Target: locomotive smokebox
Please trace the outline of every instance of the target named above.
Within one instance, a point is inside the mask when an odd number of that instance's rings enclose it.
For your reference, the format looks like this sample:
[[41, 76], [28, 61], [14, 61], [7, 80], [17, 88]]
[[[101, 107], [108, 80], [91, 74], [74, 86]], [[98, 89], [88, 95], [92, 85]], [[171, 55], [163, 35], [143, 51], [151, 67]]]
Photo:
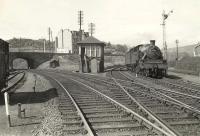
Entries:
[[150, 40], [150, 45], [154, 45], [155, 47], [155, 40]]

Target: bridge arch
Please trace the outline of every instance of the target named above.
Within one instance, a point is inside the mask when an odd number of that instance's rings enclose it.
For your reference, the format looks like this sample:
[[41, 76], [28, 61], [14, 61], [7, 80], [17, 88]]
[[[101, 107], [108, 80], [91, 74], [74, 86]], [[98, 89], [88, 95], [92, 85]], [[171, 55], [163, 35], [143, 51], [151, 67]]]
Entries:
[[17, 58], [13, 58], [10, 63], [11, 63], [10, 67], [11, 65], [11, 69], [26, 69], [33, 68], [33, 60], [32, 60], [28, 58], [23, 57], [19, 57]]
[[38, 67], [41, 64], [45, 62], [50, 60], [52, 58], [53, 54], [52, 53], [48, 53], [32, 52], [10, 52], [9, 55], [9, 63], [11, 70], [13, 67], [13, 60], [18, 59], [16, 58], [20, 58], [26, 60], [30, 69], [34, 69]]
[[14, 59], [19, 58], [21, 58], [27, 60], [28, 64], [28, 66], [31, 68], [29, 69], [34, 69], [36, 68], [43, 63], [52, 59], [54, 55], [55, 56], [56, 55], [61, 56], [70, 55], [67, 53], [60, 53], [44, 52], [10, 52], [9, 55], [9, 64], [12, 69], [13, 67], [12, 63]]

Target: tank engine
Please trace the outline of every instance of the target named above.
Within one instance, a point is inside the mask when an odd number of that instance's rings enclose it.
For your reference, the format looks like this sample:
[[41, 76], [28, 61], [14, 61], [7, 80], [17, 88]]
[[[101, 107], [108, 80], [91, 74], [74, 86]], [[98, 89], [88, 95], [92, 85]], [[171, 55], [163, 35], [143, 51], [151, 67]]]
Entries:
[[167, 68], [167, 63], [163, 58], [161, 50], [155, 45], [155, 40], [151, 40], [150, 43], [151, 44], [142, 44], [135, 47], [131, 49], [126, 53], [125, 58], [126, 67], [132, 71], [136, 71], [134, 72], [141, 74], [145, 76], [156, 77], [161, 77], [166, 76]]

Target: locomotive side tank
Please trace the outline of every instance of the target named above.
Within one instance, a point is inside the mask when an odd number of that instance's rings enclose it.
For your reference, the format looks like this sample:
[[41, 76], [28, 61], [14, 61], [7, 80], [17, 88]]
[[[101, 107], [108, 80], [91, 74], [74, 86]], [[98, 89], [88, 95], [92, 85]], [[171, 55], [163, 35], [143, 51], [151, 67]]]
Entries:
[[163, 60], [162, 52], [161, 51], [155, 44], [155, 40], [151, 40], [150, 43], [151, 44], [142, 44], [137, 46], [133, 48], [128, 52], [126, 53], [125, 60], [127, 61], [125, 61], [127, 68], [131, 70], [146, 76], [157, 77], [161, 77], [166, 76], [167, 66], [167, 64], [165, 60]]

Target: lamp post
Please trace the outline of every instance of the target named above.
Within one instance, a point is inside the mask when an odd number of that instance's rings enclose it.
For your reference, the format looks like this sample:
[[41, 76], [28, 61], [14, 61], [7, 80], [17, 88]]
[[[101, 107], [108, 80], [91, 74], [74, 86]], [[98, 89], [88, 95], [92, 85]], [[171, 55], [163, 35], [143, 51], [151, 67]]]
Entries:
[[166, 36], [166, 20], [170, 14], [171, 13], [173, 13], [172, 9], [167, 15], [163, 9], [163, 14], [162, 15], [163, 19], [163, 23], [161, 24], [163, 27], [163, 54], [164, 60], [167, 60], [168, 56], [167, 55], [167, 49]]

